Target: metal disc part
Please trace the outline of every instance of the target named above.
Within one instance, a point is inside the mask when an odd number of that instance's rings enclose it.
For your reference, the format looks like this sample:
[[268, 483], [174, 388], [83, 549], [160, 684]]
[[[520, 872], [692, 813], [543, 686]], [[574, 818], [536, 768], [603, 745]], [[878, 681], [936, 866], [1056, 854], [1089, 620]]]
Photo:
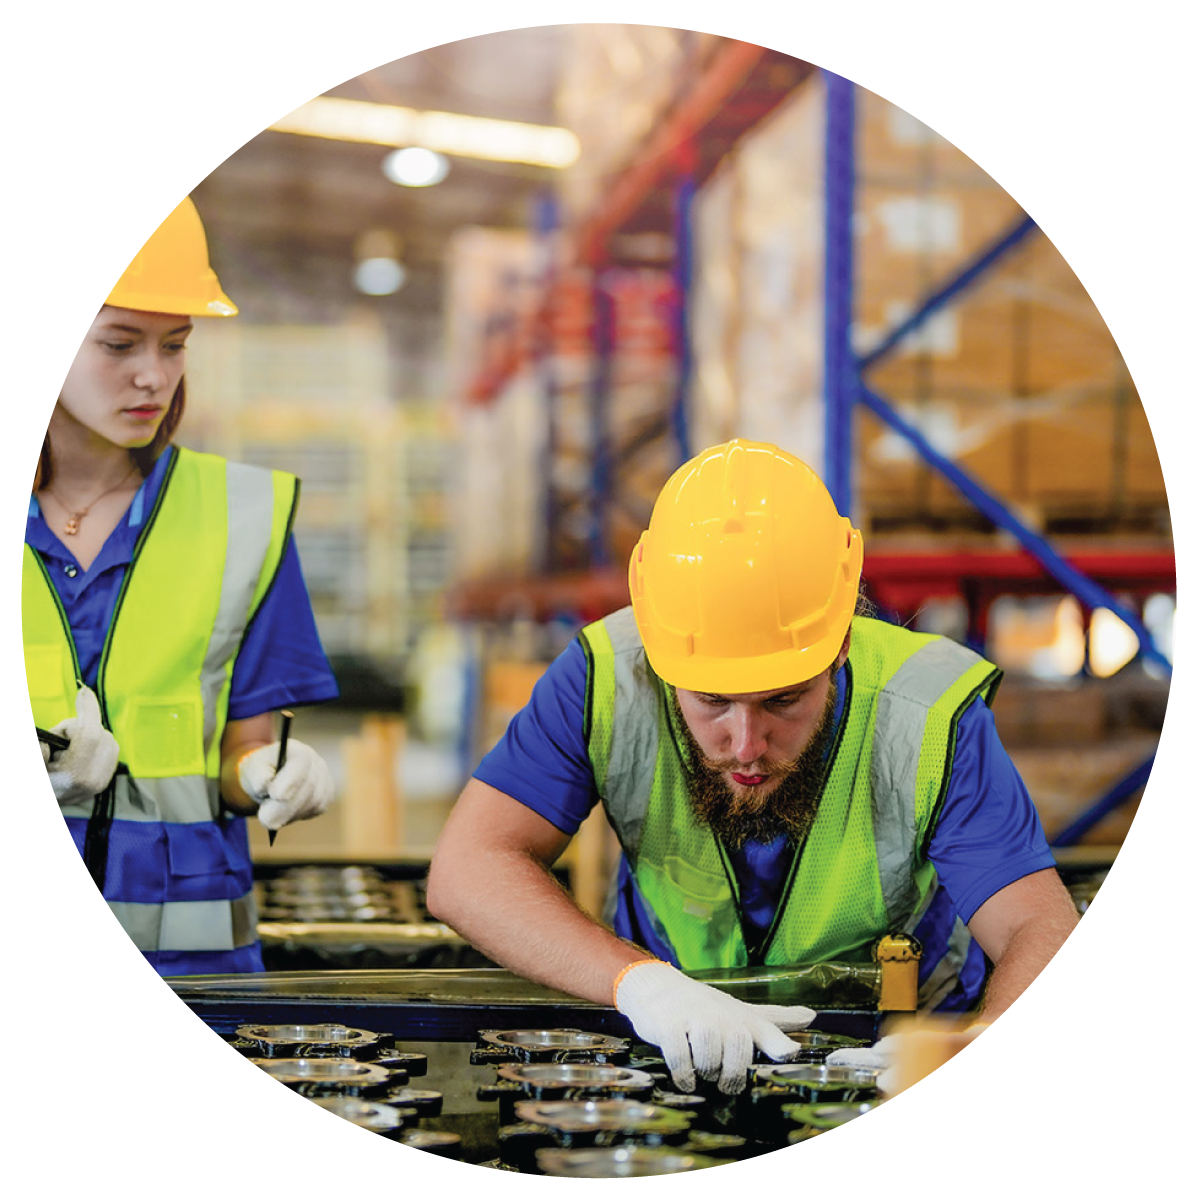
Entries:
[[527, 1029], [523, 1030], [484, 1030], [479, 1033], [479, 1047], [505, 1052], [526, 1062], [551, 1061], [584, 1061], [607, 1062], [618, 1056], [628, 1056], [629, 1043], [626, 1039], [568, 1029]]
[[855, 1102], [803, 1104], [785, 1105], [782, 1110], [784, 1116], [802, 1126], [811, 1129], [823, 1131], [843, 1125], [877, 1108], [882, 1101], [876, 1099]]
[[547, 1064], [514, 1064], [499, 1068], [498, 1074], [502, 1079], [518, 1084], [529, 1094], [539, 1098], [571, 1093], [592, 1095], [640, 1093], [648, 1093], [653, 1090], [655, 1080], [649, 1075], [640, 1071], [604, 1064], [551, 1063]]
[[390, 1048], [392, 1039], [367, 1030], [331, 1023], [306, 1025], [290, 1024], [272, 1025], [241, 1025], [236, 1030], [237, 1036], [260, 1046], [264, 1057], [294, 1058], [327, 1056], [362, 1057], [372, 1056], [381, 1049]]
[[824, 1062], [828, 1055], [838, 1050], [863, 1047], [871, 1044], [866, 1040], [814, 1030], [805, 1029], [790, 1032], [786, 1035], [797, 1045], [798, 1051], [788, 1060], [797, 1063]]
[[417, 1121], [418, 1117], [416, 1108], [381, 1103], [350, 1096], [337, 1095], [313, 1098], [312, 1102], [357, 1126], [387, 1137], [396, 1137]]
[[876, 1094], [880, 1069], [830, 1066], [822, 1064], [781, 1064], [767, 1067], [753, 1067], [756, 1080], [761, 1084], [794, 1092], [800, 1100], [807, 1102], [838, 1100], [846, 1101]]
[[388, 1090], [394, 1083], [394, 1074], [383, 1068], [351, 1058], [310, 1058], [248, 1059], [284, 1085], [310, 1096], [337, 1094], [364, 1096], [377, 1096]]
[[825, 1084], [836, 1085], [873, 1086], [881, 1072], [878, 1068], [829, 1066], [822, 1064], [786, 1064], [754, 1067], [756, 1077], [760, 1082], [785, 1087], [801, 1084], [818, 1086]]
[[690, 1127], [690, 1117], [682, 1111], [632, 1100], [615, 1099], [538, 1102], [520, 1102], [515, 1107], [515, 1113], [520, 1120], [568, 1133], [609, 1131], [636, 1134], [666, 1135], [685, 1132]]
[[560, 1177], [614, 1178], [678, 1173], [720, 1165], [722, 1160], [656, 1147], [607, 1147], [574, 1150], [542, 1149], [536, 1153], [537, 1166], [545, 1175]]

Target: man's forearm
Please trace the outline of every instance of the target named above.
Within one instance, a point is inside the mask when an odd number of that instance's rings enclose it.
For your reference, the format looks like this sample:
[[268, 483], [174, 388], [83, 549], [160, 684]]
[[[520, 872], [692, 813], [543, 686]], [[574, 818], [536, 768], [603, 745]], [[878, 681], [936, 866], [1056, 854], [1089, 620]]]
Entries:
[[581, 911], [550, 871], [571, 838], [514, 799], [476, 779], [470, 781], [450, 814], [433, 855], [426, 898], [428, 909], [500, 966], [545, 985], [597, 1003], [611, 1004], [614, 979], [628, 963], [652, 956], [620, 938]]
[[611, 1004], [613, 981], [627, 963], [652, 956], [623, 940], [582, 912], [541, 863], [516, 850], [488, 850], [433, 872], [426, 900], [431, 913], [453, 928], [488, 958], [509, 970], [550, 987], [601, 1004]]

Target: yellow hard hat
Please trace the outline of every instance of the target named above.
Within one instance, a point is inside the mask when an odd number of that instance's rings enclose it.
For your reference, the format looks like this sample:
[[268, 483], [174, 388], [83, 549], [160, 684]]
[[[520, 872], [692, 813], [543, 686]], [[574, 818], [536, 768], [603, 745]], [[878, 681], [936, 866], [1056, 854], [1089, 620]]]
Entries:
[[138, 311], [197, 316], [233, 316], [238, 309], [222, 290], [218, 279], [210, 265], [205, 230], [192, 199], [186, 197], [162, 223], [138, 253], [105, 301], [108, 305]]
[[811, 679], [829, 667], [838, 655], [855, 609], [863, 558], [862, 535], [840, 516], [825, 485], [805, 463], [772, 444], [736, 439], [704, 451], [675, 471], [659, 495], [648, 526], [630, 557], [629, 582], [634, 615], [650, 664], [663, 681], [689, 691], [730, 694], [775, 690]]

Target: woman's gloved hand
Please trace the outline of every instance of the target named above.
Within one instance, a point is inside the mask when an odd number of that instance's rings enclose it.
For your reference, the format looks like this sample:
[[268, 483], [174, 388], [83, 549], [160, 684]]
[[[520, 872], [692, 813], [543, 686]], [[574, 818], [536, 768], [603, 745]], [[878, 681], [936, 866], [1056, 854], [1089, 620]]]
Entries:
[[103, 726], [98, 698], [89, 687], [79, 688], [76, 699], [76, 716], [59, 723], [50, 731], [69, 740], [67, 749], [52, 751], [47, 758], [43, 751], [51, 784], [60, 805], [77, 804], [90, 800], [105, 789], [116, 771], [119, 758], [119, 747], [111, 732]]
[[782, 1031], [806, 1028], [816, 1014], [803, 1006], [752, 1005], [697, 981], [667, 963], [648, 959], [633, 964], [619, 975], [614, 989], [614, 1006], [628, 1018], [640, 1038], [659, 1047], [677, 1088], [692, 1092], [697, 1074], [703, 1079], [716, 1079], [722, 1092], [735, 1093], [744, 1090], [756, 1047], [773, 1060], [782, 1061], [794, 1056], [801, 1048]]
[[310, 819], [324, 812], [334, 798], [334, 783], [327, 764], [312, 748], [294, 739], [289, 740], [285, 765], [276, 772], [280, 743], [276, 742], [247, 753], [238, 763], [238, 781], [247, 794], [259, 803], [258, 818], [268, 830], [277, 830], [295, 821]]

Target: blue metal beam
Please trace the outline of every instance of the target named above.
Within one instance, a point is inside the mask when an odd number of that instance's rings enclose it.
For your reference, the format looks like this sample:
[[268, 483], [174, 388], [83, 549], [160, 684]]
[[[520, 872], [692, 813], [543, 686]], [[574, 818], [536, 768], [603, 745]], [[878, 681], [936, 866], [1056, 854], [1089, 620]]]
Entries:
[[692, 176], [686, 176], [677, 183], [674, 217], [675, 250], [673, 272], [677, 303], [675, 313], [675, 333], [677, 376], [671, 415], [671, 424], [678, 450], [677, 462], [681, 464], [691, 457], [691, 434], [688, 416], [688, 403], [693, 369], [690, 324], [694, 255], [694, 234], [693, 211], [696, 187]]
[[901, 417], [889, 402], [864, 385], [859, 392], [859, 399], [881, 420], [904, 437], [916, 449], [923, 459], [935, 468], [986, 516], [999, 527], [1010, 532], [1050, 575], [1091, 608], [1109, 609], [1131, 628], [1137, 636], [1141, 653], [1170, 672], [1171, 665], [1154, 644], [1152, 636], [1138, 615], [1118, 602], [1108, 591], [1074, 567], [1053, 549], [1045, 539], [1018, 519], [1003, 502], [960, 466], [935, 449], [919, 430]]
[[1148, 782], [1155, 757], [1153, 753], [1145, 762], [1141, 764], [1115, 785], [1105, 795], [1082, 814], [1068, 827], [1057, 834], [1050, 842], [1051, 847], [1071, 846], [1110, 813], [1122, 805]]
[[852, 503], [852, 420], [860, 373], [851, 345], [851, 326], [853, 318], [853, 221], [855, 182], [855, 84], [827, 70], [823, 72], [826, 87], [825, 174], [824, 361], [824, 480], [840, 513], [849, 515]]
[[1011, 228], [999, 237], [957, 274], [927, 297], [916, 310], [879, 341], [873, 349], [859, 358], [859, 369], [864, 371], [895, 348], [904, 338], [917, 329], [932, 315], [944, 307], [1038, 228], [1030, 216], [1023, 215]]
[[612, 475], [612, 454], [606, 417], [610, 402], [614, 348], [614, 305], [613, 298], [603, 271], [597, 267], [592, 277], [592, 321], [593, 361], [590, 385], [590, 423], [592, 450], [592, 469], [589, 502], [590, 513], [589, 532], [589, 564], [594, 568], [609, 565], [607, 516], [611, 507]]
[[[554, 560], [555, 530], [557, 505], [554, 491], [555, 463], [558, 451], [557, 429], [558, 389], [550, 336], [543, 326], [536, 331], [535, 359], [546, 424], [546, 435], [540, 458], [542, 544], [536, 548], [536, 558], [542, 571], [552, 571], [557, 564]], [[554, 238], [559, 222], [558, 202], [551, 190], [541, 190], [533, 201], [533, 222], [538, 263], [539, 284], [545, 295], [552, 295], [555, 281]]]
[[[1159, 650], [1139, 616], [1118, 603], [1106, 590], [1076, 569], [977, 480], [936, 449], [880, 395], [863, 385], [863, 373], [895, 348], [1038, 229], [1033, 219], [1024, 214], [963, 268], [924, 299], [915, 310], [860, 357], [853, 353], [851, 332], [854, 310], [853, 217], [855, 201], [854, 84], [826, 70], [825, 202], [826, 229], [824, 363], [825, 435], [825, 481], [840, 511], [849, 515], [852, 501], [852, 417], [855, 405], [861, 402], [914, 446], [918, 453], [995, 524], [1011, 533], [1051, 576], [1091, 608], [1108, 608], [1135, 631], [1141, 653], [1171, 673], [1171, 664]], [[1056, 837], [1052, 845], [1070, 845], [1146, 783], [1154, 757], [1149, 758]]]

